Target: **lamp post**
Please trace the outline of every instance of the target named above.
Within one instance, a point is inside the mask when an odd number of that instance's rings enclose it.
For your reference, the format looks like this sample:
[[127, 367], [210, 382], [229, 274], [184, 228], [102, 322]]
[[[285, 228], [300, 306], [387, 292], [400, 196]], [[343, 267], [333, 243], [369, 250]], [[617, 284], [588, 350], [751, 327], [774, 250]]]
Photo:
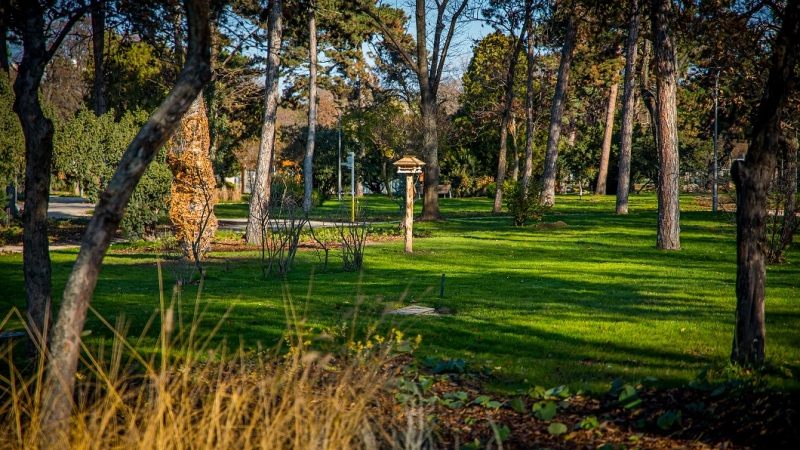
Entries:
[[340, 163], [340, 172], [341, 170], [341, 166], [349, 167], [351, 171], [351, 222], [355, 222], [355, 185], [354, 181], [355, 177], [354, 172], [354, 152], [348, 152], [347, 162]]
[[397, 168], [397, 173], [406, 175], [405, 213], [403, 225], [405, 231], [404, 244], [404, 251], [407, 253], [412, 253], [412, 238], [413, 216], [414, 189], [413, 182], [413, 175], [422, 173], [422, 167], [426, 164], [413, 156], [407, 155], [393, 163]]
[[337, 186], [338, 200], [340, 203], [342, 199], [341, 166], [341, 152], [342, 148], [341, 127], [341, 109], [338, 112], [338, 160], [337, 158], [338, 164], [338, 182]]

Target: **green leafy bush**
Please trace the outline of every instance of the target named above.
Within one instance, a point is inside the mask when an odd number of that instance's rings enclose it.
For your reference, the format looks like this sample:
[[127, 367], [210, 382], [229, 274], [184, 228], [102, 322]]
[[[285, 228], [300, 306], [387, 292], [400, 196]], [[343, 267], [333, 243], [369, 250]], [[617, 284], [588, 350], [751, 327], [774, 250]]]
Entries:
[[533, 189], [539, 185], [532, 183], [527, 196], [525, 194], [524, 190], [519, 182], [511, 180], [507, 180], [504, 184], [504, 195], [508, 209], [512, 216], [515, 226], [524, 226], [526, 222], [533, 220], [540, 221], [549, 208], [541, 205], [539, 201], [540, 195], [540, 189]]
[[[125, 113], [118, 121], [114, 119], [114, 110], [98, 118], [90, 111], [84, 109], [80, 111], [56, 129], [54, 137], [54, 168], [80, 187], [84, 196], [92, 202], [97, 202], [100, 194], [109, 182], [126, 148], [136, 135], [148, 116], [146, 112], [141, 111]], [[132, 195], [125, 215], [120, 225], [123, 235], [136, 239], [151, 234], [158, 222], [168, 217], [168, 201], [172, 176], [171, 172], [165, 161], [165, 150], [162, 149], [147, 169]]]

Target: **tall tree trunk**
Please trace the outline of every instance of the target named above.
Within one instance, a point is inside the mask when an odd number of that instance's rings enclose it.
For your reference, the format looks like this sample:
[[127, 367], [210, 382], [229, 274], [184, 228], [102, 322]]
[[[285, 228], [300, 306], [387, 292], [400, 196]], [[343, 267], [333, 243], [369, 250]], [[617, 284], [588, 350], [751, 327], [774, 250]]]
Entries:
[[558, 145], [560, 138], [562, 125], [561, 123], [563, 115], [570, 68], [577, 34], [577, 22], [571, 14], [567, 20], [565, 41], [562, 50], [555, 91], [551, 108], [551, 116], [545, 158], [545, 164], [543, 176], [543, 187], [541, 195], [541, 205], [552, 206], [555, 202], [555, 185], [557, 174]]
[[[416, 71], [420, 88], [420, 109], [423, 128], [422, 136], [423, 140], [424, 173], [423, 190], [423, 206], [419, 221], [435, 221], [442, 220], [438, 199], [438, 184], [440, 169], [438, 158], [438, 132], [436, 120], [438, 113], [438, 104], [436, 100], [437, 90], [435, 86], [436, 80], [432, 80], [429, 73], [427, 45], [427, 34], [425, 0], [416, 0], [415, 16], [416, 24], [416, 63], [418, 67]], [[437, 25], [443, 26], [440, 21]]]
[[[639, 106], [639, 101], [647, 98], [647, 95], [650, 91], [651, 85], [649, 76], [650, 74], [649, 70], [652, 45], [649, 39], [643, 38], [642, 49], [641, 76], [640, 95], [637, 99], [636, 111], [640, 111]], [[640, 115], [638, 118], [640, 124], [648, 127], [652, 125], [652, 111], [646, 107], [648, 117], [644, 118]]]
[[[45, 347], [51, 314], [51, 265], [49, 252], [47, 214], [49, 201], [50, 173], [53, 151], [53, 136], [54, 130], [52, 122], [44, 116], [39, 99], [39, 88], [45, 68], [60, 44], [83, 13], [76, 13], [70, 17], [48, 49], [45, 25], [46, 6], [38, 2], [19, 2], [14, 5], [15, 27], [22, 40], [23, 53], [14, 85], [15, 97], [14, 110], [19, 118], [25, 139], [26, 177], [25, 208], [23, 216], [23, 271], [25, 282], [28, 323], [34, 337], [28, 341], [28, 352], [32, 355]], [[4, 21], [8, 18], [11, 12], [9, 4], [4, 4]]]
[[800, 0], [790, 0], [784, 9], [781, 28], [774, 43], [768, 80], [761, 103], [753, 121], [751, 142], [744, 160], [734, 161], [731, 175], [737, 189], [737, 240], [736, 325], [730, 361], [743, 365], [763, 366], [765, 362], [765, 317], [764, 312], [766, 269], [765, 263], [767, 206], [766, 201], [767, 191], [775, 168], [781, 133], [781, 114], [791, 90], [797, 48], [800, 41]]
[[615, 80], [610, 89], [606, 114], [606, 124], [604, 132], [604, 137], [602, 142], [600, 163], [597, 182], [595, 190], [595, 195], [606, 195], [607, 186], [607, 179], [611, 148], [611, 142], [613, 134], [613, 127], [619, 83]]
[[624, 76], [624, 86], [622, 112], [622, 119], [618, 182], [616, 204], [616, 215], [628, 214], [628, 202], [630, 186], [631, 156], [633, 125], [633, 118], [635, 111], [634, 95], [635, 87], [635, 74], [637, 54], [637, 45], [639, 30], [640, 13], [638, 0], [629, 0], [630, 15], [626, 45], [626, 62]]
[[[44, 34], [41, 35], [41, 46], [30, 34], [23, 34], [24, 55], [18, 71], [14, 87], [16, 97], [14, 105], [14, 109], [20, 119], [25, 140], [25, 206], [23, 216], [23, 269], [26, 291], [26, 304], [29, 326], [38, 341], [49, 327], [51, 316], [51, 264], [49, 252], [47, 215], [51, 174], [50, 168], [53, 154], [53, 136], [54, 130], [52, 122], [43, 115], [38, 96], [38, 88], [46, 61], [44, 54]], [[44, 348], [45, 342], [29, 340], [28, 354], [33, 355], [40, 349]], [[40, 17], [34, 16], [26, 19], [26, 25], [31, 26], [31, 22], [37, 22]]]
[[317, 116], [317, 106], [316, 102], [317, 92], [317, 34], [315, 12], [315, 2], [311, 1], [309, 4], [308, 19], [309, 35], [309, 63], [308, 132], [303, 172], [304, 180], [304, 193], [303, 208], [306, 213], [310, 213], [313, 205], [313, 159], [315, 147]]
[[92, 43], [94, 67], [93, 95], [94, 103], [94, 112], [96, 116], [100, 116], [104, 114], [108, 111], [104, 62], [104, 57], [106, 5], [104, 0], [92, 0], [91, 7]]
[[173, 89], [126, 149], [112, 178], [103, 192], [91, 220], [87, 226], [78, 256], [65, 288], [56, 324], [53, 331], [52, 357], [48, 360], [40, 424], [45, 448], [67, 448], [69, 420], [72, 410], [72, 398], [80, 346], [80, 338], [85, 322], [87, 310], [96, 284], [103, 258], [123, 216], [131, 195], [147, 167], [178, 126], [182, 117], [211, 77], [209, 17], [208, 2], [185, 0], [189, 25], [189, 49], [185, 67], [181, 72]]
[[512, 180], [516, 182], [519, 181], [520, 158], [518, 146], [517, 142], [516, 119], [512, 113], [510, 124], [509, 132], [511, 136], [511, 144], [512, 150], [514, 157], [512, 168]]
[[526, 61], [527, 65], [526, 78], [526, 101], [525, 105], [526, 117], [526, 130], [525, 159], [522, 177], [522, 184], [524, 192], [527, 195], [530, 185], [532, 174], [534, 126], [533, 107], [534, 102], [533, 98], [535, 71], [535, 45], [533, 31], [532, 9], [528, 7], [526, 20], [527, 38], [527, 44]]
[[507, 169], [507, 140], [509, 119], [504, 112], [501, 118], [500, 139], [500, 149], [498, 157], [498, 164], [497, 175], [495, 181], [495, 195], [492, 212], [502, 212], [502, 191]]
[[780, 261], [783, 251], [792, 243], [793, 237], [797, 227], [796, 206], [797, 175], [798, 159], [798, 142], [796, 138], [787, 139], [783, 149], [784, 153], [783, 158], [785, 167], [783, 176], [784, 184], [784, 213], [780, 239], [781, 245], [775, 256], [776, 261]]
[[676, 100], [678, 76], [676, 65], [676, 56], [673, 40], [670, 34], [670, 19], [673, 7], [672, 0], [654, 0], [652, 12], [652, 20], [657, 78], [656, 111], [657, 132], [658, 136], [657, 142], [659, 159], [659, 174], [657, 186], [658, 206], [658, 222], [657, 249], [674, 250], [680, 249], [679, 165]]
[[259, 244], [261, 240], [262, 221], [267, 219], [270, 199], [271, 176], [275, 137], [277, 110], [279, 102], [279, 79], [280, 53], [282, 41], [282, 0], [272, 0], [268, 22], [268, 57], [265, 81], [265, 107], [255, 177], [251, 191], [248, 221], [246, 231], [246, 239], [249, 244]]
[[514, 46], [510, 49], [508, 68], [505, 83], [504, 104], [501, 117], [500, 132], [500, 143], [495, 197], [492, 212], [500, 212], [502, 209], [502, 200], [503, 184], [505, 179], [507, 168], [507, 142], [509, 126], [512, 119], [512, 109], [514, 97], [514, 85], [516, 69], [518, 61], [518, 56], [522, 49], [522, 45], [525, 41], [525, 35], [527, 30], [523, 28], [520, 33], [519, 37], [514, 39]]

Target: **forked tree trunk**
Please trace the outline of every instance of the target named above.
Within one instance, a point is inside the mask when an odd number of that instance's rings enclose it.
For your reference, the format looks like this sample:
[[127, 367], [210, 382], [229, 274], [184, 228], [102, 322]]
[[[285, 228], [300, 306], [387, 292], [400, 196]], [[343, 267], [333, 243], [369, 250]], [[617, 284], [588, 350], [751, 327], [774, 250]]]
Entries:
[[[436, 2], [436, 25], [433, 34], [433, 53], [430, 58], [427, 49], [428, 37], [426, 19], [426, 0], [415, 0], [416, 42], [414, 56], [407, 52], [396, 34], [376, 12], [373, 2], [365, 2], [359, 5], [358, 9], [371, 17], [399, 53], [403, 61], [417, 76], [420, 94], [420, 114], [422, 122], [422, 150], [424, 162], [423, 205], [419, 221], [433, 221], [442, 220], [438, 199], [438, 186], [440, 171], [438, 156], [438, 131], [436, 125], [438, 106], [436, 99], [441, 78], [454, 33], [459, 19], [467, 7], [468, 0], [462, 0], [452, 5], [448, 1]], [[447, 25], [443, 19], [450, 10]]]
[[604, 137], [602, 142], [600, 163], [597, 182], [595, 190], [595, 195], [606, 195], [607, 186], [608, 169], [611, 150], [611, 142], [613, 134], [614, 115], [616, 106], [616, 99], [618, 92], [619, 83], [615, 80], [610, 89], [606, 114], [606, 124], [604, 132]]
[[106, 12], [106, 5], [104, 0], [92, 0], [91, 7], [92, 42], [94, 69], [93, 94], [94, 99], [94, 112], [96, 116], [100, 116], [108, 112], [105, 74], [104, 65], [104, 55]]
[[658, 153], [659, 157], [659, 175], [657, 185], [658, 207], [658, 221], [657, 248], [667, 250], [680, 250], [680, 242], [679, 169], [676, 98], [678, 79], [675, 50], [669, 22], [673, 7], [672, 0], [654, 0], [652, 12], [652, 26], [654, 38], [655, 58], [657, 77], [656, 112]]
[[800, 39], [798, 29], [800, 22], [800, 0], [790, 0], [784, 10], [781, 28], [774, 43], [768, 80], [758, 111], [753, 120], [751, 142], [744, 160], [734, 161], [731, 175], [737, 189], [737, 240], [736, 325], [731, 356], [731, 362], [748, 366], [763, 366], [765, 362], [765, 315], [764, 311], [766, 272], [765, 260], [766, 246], [767, 191], [775, 169], [781, 131], [781, 113], [789, 95], [795, 64], [795, 57]]
[[306, 213], [310, 213], [313, 205], [313, 161], [315, 146], [317, 115], [317, 106], [316, 102], [317, 92], [317, 34], [315, 14], [315, 4], [312, 0], [309, 4], [308, 18], [309, 24], [309, 63], [308, 132], [303, 172], [304, 182], [304, 193], [303, 208]]
[[555, 91], [551, 108], [551, 117], [545, 157], [542, 192], [540, 201], [542, 205], [551, 206], [555, 204], [555, 185], [557, 174], [558, 145], [561, 133], [563, 115], [570, 68], [577, 34], [577, 24], [575, 19], [571, 14], [567, 20], [565, 41], [562, 50]]
[[25, 280], [26, 304], [29, 325], [32, 337], [28, 342], [27, 352], [32, 355], [43, 349], [46, 343], [51, 313], [51, 264], [49, 252], [47, 214], [49, 200], [50, 178], [53, 149], [54, 124], [44, 115], [39, 98], [39, 88], [46, 66], [63, 40], [83, 14], [82, 10], [73, 14], [66, 23], [47, 49], [45, 16], [49, 13], [47, 4], [23, 1], [11, 5], [4, 3], [4, 21], [10, 18], [11, 8], [18, 23], [10, 24], [22, 41], [23, 52], [14, 84], [15, 100], [13, 108], [20, 121], [25, 140], [26, 176], [25, 207], [23, 218], [23, 272]]
[[248, 244], [261, 244], [262, 224], [268, 217], [270, 202], [270, 187], [275, 138], [277, 112], [279, 101], [279, 79], [280, 53], [282, 41], [282, 0], [272, 0], [268, 22], [268, 55], [265, 84], [265, 108], [261, 132], [261, 136], [257, 161], [255, 179], [252, 186], [248, 220], [246, 231], [246, 239]]
[[437, 80], [431, 80], [428, 63], [426, 13], [425, 0], [416, 0], [415, 16], [416, 24], [416, 53], [417, 75], [420, 88], [420, 108], [423, 130], [422, 134], [423, 144], [423, 157], [426, 164], [423, 169], [423, 206], [419, 221], [433, 221], [442, 220], [438, 199], [438, 184], [440, 169], [438, 158], [438, 130], [436, 124], [436, 120], [438, 113], [438, 104], [436, 100], [437, 89], [433, 89]]
[[67, 448], [69, 444], [69, 420], [73, 404], [72, 400], [82, 333], [90, 300], [96, 285], [102, 260], [124, 214], [131, 195], [147, 167], [178, 126], [182, 117], [211, 77], [210, 56], [209, 7], [205, 1], [186, 0], [187, 20], [189, 24], [189, 49], [186, 63], [169, 95], [141, 129], [124, 153], [114, 174], [105, 190], [101, 193], [99, 202], [85, 232], [77, 259], [67, 282], [53, 335], [52, 355], [48, 361], [39, 426], [44, 448]]
[[638, 0], [629, 0], [630, 15], [626, 45], [626, 62], [624, 76], [624, 86], [622, 110], [621, 140], [620, 147], [618, 184], [616, 202], [616, 215], [628, 214], [628, 201], [630, 188], [633, 121], [635, 110], [634, 94], [635, 90], [635, 76], [637, 53], [637, 43], [639, 31], [639, 21], [640, 14]]

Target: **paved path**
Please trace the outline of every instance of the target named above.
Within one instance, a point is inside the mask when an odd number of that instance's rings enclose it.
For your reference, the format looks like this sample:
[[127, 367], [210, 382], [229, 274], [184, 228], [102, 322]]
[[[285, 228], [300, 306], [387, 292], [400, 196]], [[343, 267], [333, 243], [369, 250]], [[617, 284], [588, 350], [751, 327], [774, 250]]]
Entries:
[[95, 205], [84, 198], [80, 197], [50, 197], [49, 201], [48, 218], [63, 219], [87, 219], [91, 217], [91, 213], [94, 209]]
[[[219, 230], [240, 232], [244, 233], [246, 231], [247, 223], [247, 219], [241, 218], [235, 218], [233, 219], [219, 219]], [[333, 227], [337, 226], [337, 223], [328, 221], [310, 220], [309, 223], [314, 229]], [[371, 225], [379, 222], [369, 222], [368, 225]]]

